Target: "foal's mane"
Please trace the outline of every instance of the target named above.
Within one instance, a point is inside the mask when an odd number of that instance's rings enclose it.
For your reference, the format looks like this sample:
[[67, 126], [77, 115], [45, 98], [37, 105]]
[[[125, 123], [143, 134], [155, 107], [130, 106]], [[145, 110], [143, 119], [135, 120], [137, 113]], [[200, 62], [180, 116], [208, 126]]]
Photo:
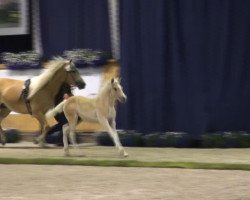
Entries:
[[[101, 86], [98, 94], [98, 98], [107, 97], [109, 97], [110, 100], [116, 100], [114, 99], [110, 99], [112, 98], [111, 94], [112, 86], [111, 79], [109, 80], [108, 78], [108, 80], [104, 82]], [[118, 81], [117, 78], [113, 78], [114, 82], [117, 82]]]
[[99, 96], [107, 92], [110, 92], [108, 90], [112, 89], [111, 88], [111, 80], [106, 80], [106, 81], [102, 83], [104, 84], [101, 84], [98, 95]]
[[31, 81], [29, 94], [28, 99], [30, 99], [41, 89], [47, 84], [58, 70], [62, 68], [65, 64], [69, 63], [69, 61], [64, 59], [60, 57], [56, 57], [58, 58], [54, 58], [54, 60], [50, 61], [46, 66], [47, 70], [41, 74], [35, 77], [31, 78]]

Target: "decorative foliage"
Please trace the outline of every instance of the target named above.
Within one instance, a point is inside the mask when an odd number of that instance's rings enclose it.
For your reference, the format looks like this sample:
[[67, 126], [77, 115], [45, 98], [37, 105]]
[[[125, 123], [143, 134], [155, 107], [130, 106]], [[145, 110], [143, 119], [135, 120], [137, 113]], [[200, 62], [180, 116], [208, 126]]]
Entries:
[[[188, 135], [189, 134], [184, 133], [170, 132], [158, 133], [154, 133], [146, 135], [144, 135], [135, 131], [131, 130], [127, 131], [123, 130], [119, 130], [118, 133], [120, 139], [123, 146], [152, 147], [189, 147], [190, 145], [190, 139]], [[97, 142], [99, 145], [108, 146], [112, 146], [113, 144], [112, 140], [111, 140], [109, 135], [105, 132], [102, 132], [97, 135]]]
[[40, 55], [37, 53], [33, 51], [29, 51], [25, 52], [15, 53], [6, 52], [2, 53], [2, 60], [3, 62], [8, 68], [13, 69], [26, 69], [35, 68], [39, 68], [41, 67], [40, 62]]
[[93, 66], [97, 66], [105, 64], [108, 58], [109, 60], [110, 56], [110, 55], [104, 52], [100, 51], [96, 51], [89, 49], [74, 49], [72, 50], [67, 50], [63, 52], [63, 57], [64, 57], [69, 60], [73, 60], [77, 67], [83, 67], [89, 65]]
[[137, 147], [135, 146], [140, 147], [144, 146], [144, 141], [142, 136], [143, 136], [142, 134], [137, 132], [133, 130], [126, 131], [124, 130], [119, 130], [118, 133], [120, 139], [123, 146], [135, 147]]
[[20, 141], [22, 137], [21, 138], [21, 134], [18, 130], [14, 129], [9, 129], [5, 131], [5, 134], [7, 143], [16, 143]]
[[[129, 131], [120, 130], [118, 131], [117, 131], [121, 142], [123, 146], [128, 146], [132, 147], [139, 146], [144, 146], [143, 143], [143, 139], [141, 134], [131, 130]], [[97, 134], [97, 142], [99, 145], [106, 146], [113, 146], [114, 144], [111, 138], [108, 134], [107, 132], [99, 132], [101, 133]]]
[[201, 146], [204, 148], [243, 148], [250, 147], [250, 134], [246, 132], [240, 131], [238, 132], [221, 132], [209, 133], [202, 135], [201, 140]]
[[[160, 132], [148, 134], [144, 135], [135, 131], [128, 131], [122, 130], [118, 132], [121, 142], [125, 146], [150, 147], [169, 147], [186, 148], [190, 147], [201, 148], [250, 148], [250, 133], [245, 132], [241, 131], [237, 132], [219, 132], [203, 134], [199, 139], [195, 138], [191, 138], [190, 134], [183, 132]], [[113, 143], [109, 136], [106, 132], [102, 132], [97, 135], [97, 144], [105, 146], [112, 146]], [[193, 145], [197, 143], [198, 139], [198, 145]]]
[[146, 147], [190, 147], [191, 143], [191, 140], [188, 134], [183, 132], [161, 132], [157, 133], [154, 133], [146, 135], [143, 136], [144, 140], [144, 143]]
[[96, 138], [98, 145], [105, 146], [113, 146], [114, 144], [111, 138], [108, 134], [107, 132], [102, 132], [98, 133]]

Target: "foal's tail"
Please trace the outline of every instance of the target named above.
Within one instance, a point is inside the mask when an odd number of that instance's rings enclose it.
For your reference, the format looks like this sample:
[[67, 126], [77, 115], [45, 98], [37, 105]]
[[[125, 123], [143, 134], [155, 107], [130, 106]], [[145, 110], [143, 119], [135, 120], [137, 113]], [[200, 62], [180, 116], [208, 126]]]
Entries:
[[55, 107], [56, 108], [51, 109], [45, 114], [46, 118], [53, 117], [58, 114], [62, 112], [63, 112], [63, 107], [66, 100], [64, 100], [59, 104]]

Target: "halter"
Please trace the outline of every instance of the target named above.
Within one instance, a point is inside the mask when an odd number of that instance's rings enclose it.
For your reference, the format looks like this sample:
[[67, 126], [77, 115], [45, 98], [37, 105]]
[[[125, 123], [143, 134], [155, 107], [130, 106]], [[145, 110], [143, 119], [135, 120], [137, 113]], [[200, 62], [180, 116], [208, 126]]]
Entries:
[[77, 85], [77, 81], [76, 81], [74, 76], [72, 74], [75, 72], [73, 71], [67, 71], [67, 76], [70, 75], [70, 76], [76, 85]]
[[76, 83], [74, 76], [72, 74], [75, 72], [71, 71], [66, 72], [71, 76], [72, 80]]

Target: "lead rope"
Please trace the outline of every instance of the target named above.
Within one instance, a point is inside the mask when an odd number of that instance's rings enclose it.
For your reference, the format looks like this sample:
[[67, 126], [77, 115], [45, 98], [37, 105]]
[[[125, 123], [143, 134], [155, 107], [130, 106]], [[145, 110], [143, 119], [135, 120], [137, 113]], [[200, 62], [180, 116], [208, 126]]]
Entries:
[[32, 115], [32, 110], [31, 106], [30, 101], [28, 98], [29, 92], [29, 87], [31, 82], [29, 78], [28, 81], [27, 79], [24, 83], [24, 89], [22, 91], [21, 96], [25, 103], [29, 114]]

